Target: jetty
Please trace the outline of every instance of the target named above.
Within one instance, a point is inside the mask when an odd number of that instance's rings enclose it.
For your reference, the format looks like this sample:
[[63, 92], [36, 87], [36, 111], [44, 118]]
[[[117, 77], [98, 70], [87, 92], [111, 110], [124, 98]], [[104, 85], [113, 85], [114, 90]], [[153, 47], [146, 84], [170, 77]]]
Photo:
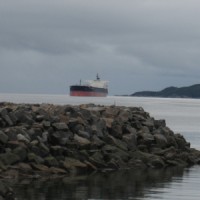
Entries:
[[184, 167], [200, 164], [200, 151], [190, 147], [190, 145], [180, 133], [175, 133], [167, 126], [164, 119], [155, 119], [141, 107], [107, 106], [90, 104], [73, 106], [69, 105], [35, 104], [24, 104], [2, 103], [0, 105], [0, 174], [1, 178], [7, 178], [30, 177], [39, 178], [45, 176], [49, 176], [62, 175], [67, 176], [71, 174], [82, 173], [88, 173], [96, 171], [106, 171], [124, 169], [164, 168], [177, 166]]

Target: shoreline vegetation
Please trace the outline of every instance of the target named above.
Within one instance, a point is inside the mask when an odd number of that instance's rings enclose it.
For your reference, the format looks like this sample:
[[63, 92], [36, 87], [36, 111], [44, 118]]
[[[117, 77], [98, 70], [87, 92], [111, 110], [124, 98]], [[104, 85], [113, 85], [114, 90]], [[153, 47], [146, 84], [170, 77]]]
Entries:
[[196, 84], [194, 85], [193, 85], [185, 87], [179, 87], [181, 88], [175, 87], [168, 87], [160, 91], [144, 91], [136, 92], [128, 96], [145, 97], [155, 97], [172, 98], [200, 98], [200, 84]]
[[[87, 104], [75, 106], [69, 105], [37, 104], [17, 104], [2, 102], [0, 105], [0, 176], [2, 180], [6, 178], [38, 178], [46, 176], [69, 176], [73, 174], [84, 173], [88, 173], [96, 171], [106, 171], [124, 169], [136, 169], [178, 167], [188, 167], [196, 164], [200, 164], [200, 151], [189, 147], [190, 145], [180, 133], [175, 133], [167, 127], [164, 119], [157, 120], [152, 117], [140, 107], [110, 106]], [[12, 190], [0, 183], [0, 195], [6, 199], [6, 194], [12, 195]]]

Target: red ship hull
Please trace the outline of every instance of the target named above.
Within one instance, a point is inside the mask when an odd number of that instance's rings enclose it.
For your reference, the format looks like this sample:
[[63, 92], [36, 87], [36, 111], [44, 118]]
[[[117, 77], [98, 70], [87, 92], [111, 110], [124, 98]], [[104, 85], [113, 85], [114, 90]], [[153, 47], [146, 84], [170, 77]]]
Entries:
[[90, 91], [71, 91], [70, 94], [70, 96], [79, 96], [88, 97], [86, 96], [91, 97], [105, 97], [108, 95], [105, 93], [96, 92]]

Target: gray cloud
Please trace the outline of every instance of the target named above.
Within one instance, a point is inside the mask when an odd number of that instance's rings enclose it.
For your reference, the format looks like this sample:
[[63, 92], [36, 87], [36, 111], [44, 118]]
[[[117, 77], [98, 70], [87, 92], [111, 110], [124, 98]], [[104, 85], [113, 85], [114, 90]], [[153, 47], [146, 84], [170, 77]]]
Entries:
[[125, 0], [104, 0], [100, 1], [96, 0], [61, 0], [57, 1], [51, 0], [29, 0], [20, 0], [16, 1], [11, 0], [1, 2], [0, 11], [0, 92], [48, 93], [68, 93], [68, 86], [74, 83], [80, 79], [89, 79], [94, 77], [97, 72], [104, 78], [110, 80], [110, 85], [109, 89], [111, 94], [129, 94], [135, 91], [147, 89], [161, 89], [170, 85], [180, 86], [197, 83], [198, 81], [197, 76], [200, 72], [199, 64], [200, 60], [199, 52], [200, 48], [200, 28], [198, 25], [198, 21], [200, 13], [200, 2], [196, 0]]

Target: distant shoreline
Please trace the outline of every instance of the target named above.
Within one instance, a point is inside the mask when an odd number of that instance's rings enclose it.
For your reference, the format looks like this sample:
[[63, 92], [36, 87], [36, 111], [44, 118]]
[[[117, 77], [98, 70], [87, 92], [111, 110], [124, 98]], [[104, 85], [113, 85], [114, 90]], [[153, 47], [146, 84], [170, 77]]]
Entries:
[[144, 91], [136, 92], [128, 96], [141, 97], [152, 97], [169, 98], [186, 98], [199, 99], [200, 97], [200, 84], [195, 84], [195, 85], [184, 87], [173, 87], [175, 86], [168, 87], [160, 91]]

